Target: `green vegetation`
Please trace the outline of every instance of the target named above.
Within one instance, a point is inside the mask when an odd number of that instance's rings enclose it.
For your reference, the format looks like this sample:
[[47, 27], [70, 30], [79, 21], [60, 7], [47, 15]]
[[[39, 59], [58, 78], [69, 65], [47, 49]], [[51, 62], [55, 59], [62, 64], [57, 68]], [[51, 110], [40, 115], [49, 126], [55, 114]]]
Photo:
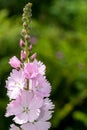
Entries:
[[[55, 105], [55, 111], [53, 117], [51, 121], [52, 123], [52, 130], [87, 130], [87, 1], [85, 0], [46, 0], [42, 1], [38, 0], [39, 1], [32, 0], [33, 4], [33, 10], [32, 29], [31, 33], [32, 41], [34, 45], [33, 48], [33, 52], [37, 52], [38, 59], [45, 63], [47, 67], [47, 76], [52, 85], [52, 89], [51, 98]], [[14, 55], [20, 56], [19, 52], [20, 50], [19, 46], [20, 34], [22, 26], [21, 18], [22, 10], [23, 6], [29, 1], [27, 0], [18, 2], [18, 0], [12, 0], [12, 2], [9, 0], [8, 5], [6, 0], [0, 1], [0, 9], [4, 9], [0, 11], [0, 91], [0, 130], [8, 130], [11, 122], [10, 118], [6, 118], [4, 117], [6, 106], [8, 99], [6, 95], [5, 81], [8, 76], [11, 69], [8, 63], [10, 57]], [[15, 9], [13, 7], [14, 5]]]

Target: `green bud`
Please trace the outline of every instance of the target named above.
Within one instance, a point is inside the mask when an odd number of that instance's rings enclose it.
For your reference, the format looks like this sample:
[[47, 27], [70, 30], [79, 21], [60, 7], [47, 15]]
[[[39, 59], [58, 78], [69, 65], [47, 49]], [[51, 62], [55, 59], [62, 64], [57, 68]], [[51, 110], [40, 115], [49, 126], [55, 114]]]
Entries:
[[30, 40], [30, 35], [27, 35], [26, 33], [25, 38], [27, 41]]
[[22, 17], [22, 20], [23, 22], [26, 21], [26, 17]]
[[25, 29], [22, 29], [22, 33], [21, 31], [22, 35], [25, 35], [27, 33]]
[[23, 24], [23, 27], [28, 27], [28, 25], [25, 21]]
[[31, 25], [30, 27], [32, 12], [31, 14], [32, 10], [31, 9], [32, 5], [33, 4], [29, 3], [24, 7], [23, 12], [22, 18], [23, 24], [22, 35], [24, 39], [28, 41], [29, 39], [30, 41], [30, 35]]

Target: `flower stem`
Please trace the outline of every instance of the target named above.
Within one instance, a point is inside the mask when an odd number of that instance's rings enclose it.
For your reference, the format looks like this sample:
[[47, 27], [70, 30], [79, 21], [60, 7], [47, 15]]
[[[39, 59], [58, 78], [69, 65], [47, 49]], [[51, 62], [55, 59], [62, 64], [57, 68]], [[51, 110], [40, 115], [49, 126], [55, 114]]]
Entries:
[[[22, 19], [23, 23], [22, 36], [24, 40], [25, 44], [24, 50], [26, 54], [25, 61], [23, 62], [28, 63], [29, 62], [29, 58], [30, 50], [29, 52], [30, 39], [30, 35], [31, 25], [30, 27], [32, 12], [31, 14], [31, 9], [32, 5], [33, 4], [29, 3], [27, 4], [26, 4], [23, 10], [23, 14]], [[29, 90], [29, 80], [27, 80], [27, 85], [25, 89], [28, 90]]]

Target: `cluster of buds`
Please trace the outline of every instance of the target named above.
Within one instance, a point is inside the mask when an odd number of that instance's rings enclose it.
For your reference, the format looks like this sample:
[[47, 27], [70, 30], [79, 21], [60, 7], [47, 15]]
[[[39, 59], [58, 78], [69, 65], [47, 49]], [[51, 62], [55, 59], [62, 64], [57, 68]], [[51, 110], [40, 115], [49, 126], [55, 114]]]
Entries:
[[23, 10], [24, 11], [22, 19], [23, 23], [22, 36], [23, 34], [24, 39], [28, 42], [30, 39], [30, 34], [29, 36], [31, 28], [30, 27], [31, 17], [32, 15], [31, 10], [32, 4], [30, 3], [29, 2]]
[[[30, 27], [31, 21], [31, 17], [32, 15], [31, 10], [32, 4], [30, 3], [28, 3], [23, 10], [23, 14], [22, 18], [23, 24], [23, 28], [21, 33], [22, 35], [22, 39], [20, 41], [20, 47], [22, 48], [21, 55], [21, 60], [27, 62], [29, 62], [26, 60], [29, 60], [30, 53], [32, 49], [32, 44], [30, 44], [30, 37], [31, 25]], [[35, 55], [35, 58], [33, 55], [34, 60], [36, 57], [36, 54], [32, 54]], [[32, 60], [32, 55], [30, 59]]]
[[23, 41], [22, 39], [20, 40], [21, 54], [21, 58], [19, 59], [15, 56], [14, 56], [10, 59], [9, 63], [13, 69], [10, 75], [6, 81], [7, 94], [10, 100], [10, 102], [7, 106], [5, 117], [14, 116], [13, 120], [13, 124], [10, 125], [10, 130], [47, 130], [49, 129], [51, 125], [49, 121], [49, 120], [52, 116], [54, 106], [50, 99], [49, 98], [51, 90], [51, 86], [49, 82], [47, 80], [45, 75], [46, 67], [44, 64], [36, 59], [36, 53], [35, 53], [31, 55], [32, 45], [30, 44], [29, 46], [30, 38], [30, 34], [29, 30], [31, 18], [31, 3], [29, 3], [25, 6], [22, 21], [23, 19], [23, 26], [22, 35]]

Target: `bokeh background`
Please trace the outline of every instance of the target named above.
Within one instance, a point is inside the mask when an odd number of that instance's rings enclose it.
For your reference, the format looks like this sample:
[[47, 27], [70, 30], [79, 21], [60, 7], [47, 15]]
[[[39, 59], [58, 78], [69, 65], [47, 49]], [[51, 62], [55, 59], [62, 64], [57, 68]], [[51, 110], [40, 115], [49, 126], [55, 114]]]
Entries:
[[52, 124], [52, 128], [49, 130], [87, 130], [87, 0], [29, 0], [0, 0], [0, 130], [8, 130], [9, 126], [12, 122], [11, 118], [5, 118], [4, 115], [6, 110], [6, 106], [9, 101], [6, 95], [5, 82], [11, 71], [11, 67], [8, 63], [10, 57], [14, 55], [20, 57], [20, 48], [19, 46], [20, 34], [22, 27], [21, 14], [22, 16], [22, 10], [26, 3], [31, 2], [33, 3], [32, 11], [33, 15], [32, 20], [32, 29], [31, 34], [33, 46], [33, 52], [37, 52], [37, 59], [43, 61], [47, 67], [46, 75], [52, 86], [51, 98], [55, 105], [55, 111], [51, 120]]

